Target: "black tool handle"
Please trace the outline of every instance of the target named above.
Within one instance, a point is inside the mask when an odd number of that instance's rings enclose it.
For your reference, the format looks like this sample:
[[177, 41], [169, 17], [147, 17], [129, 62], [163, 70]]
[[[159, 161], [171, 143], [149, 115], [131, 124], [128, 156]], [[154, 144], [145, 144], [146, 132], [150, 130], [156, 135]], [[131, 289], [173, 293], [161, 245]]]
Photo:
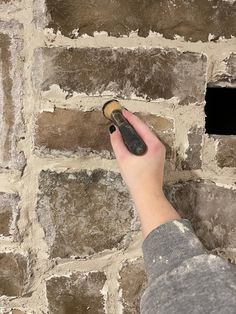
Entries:
[[146, 144], [144, 142], [141, 138], [137, 133], [133, 127], [127, 122], [120, 124], [119, 129], [120, 131], [124, 142], [126, 146], [130, 152], [136, 155], [142, 155], [146, 152], [147, 148]]

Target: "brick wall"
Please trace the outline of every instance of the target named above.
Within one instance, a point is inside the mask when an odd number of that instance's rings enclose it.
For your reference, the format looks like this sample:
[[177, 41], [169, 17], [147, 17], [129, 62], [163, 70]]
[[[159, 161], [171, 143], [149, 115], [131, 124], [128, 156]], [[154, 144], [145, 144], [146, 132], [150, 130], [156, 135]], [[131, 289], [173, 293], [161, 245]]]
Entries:
[[153, 1], [149, 0], [102, 0], [98, 1], [84, 0], [0, 0], [0, 232], [0, 314], [23, 314], [42, 313], [62, 314], [83, 313], [133, 314], [139, 313], [139, 301], [146, 282], [141, 250], [142, 239], [138, 220], [133, 203], [119, 174], [109, 140], [108, 128], [109, 124], [102, 116], [101, 109], [104, 102], [115, 97], [149, 124], [167, 147], [167, 159], [165, 171], [165, 193], [183, 217], [190, 219], [198, 235], [209, 250], [224, 257], [232, 263], [236, 263], [236, 135], [210, 135], [205, 132], [205, 116], [204, 112], [206, 85], [236, 87], [236, 1], [174, 0]]

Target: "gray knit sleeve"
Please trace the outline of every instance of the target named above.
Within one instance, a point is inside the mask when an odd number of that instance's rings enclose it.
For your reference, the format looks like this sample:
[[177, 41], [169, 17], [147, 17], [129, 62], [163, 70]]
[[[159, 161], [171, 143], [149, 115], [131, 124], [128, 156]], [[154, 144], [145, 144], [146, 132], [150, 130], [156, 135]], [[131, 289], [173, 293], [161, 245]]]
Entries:
[[236, 314], [236, 267], [230, 264], [221, 258], [211, 254], [209, 254], [195, 234], [188, 220], [184, 219], [171, 221], [159, 226], [150, 233], [144, 241], [142, 246], [146, 271], [148, 278], [148, 286], [142, 296], [140, 305], [142, 314], [183, 314], [188, 313], [195, 314]]

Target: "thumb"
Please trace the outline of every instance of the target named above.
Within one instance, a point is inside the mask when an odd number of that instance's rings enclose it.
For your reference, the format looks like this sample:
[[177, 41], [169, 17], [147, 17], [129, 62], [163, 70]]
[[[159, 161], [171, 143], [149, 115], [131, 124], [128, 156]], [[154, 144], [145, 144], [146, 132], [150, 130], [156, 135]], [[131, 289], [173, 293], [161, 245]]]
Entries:
[[117, 160], [119, 160], [131, 154], [128, 150], [124, 143], [120, 132], [118, 128], [113, 125], [111, 125], [109, 129], [110, 133], [110, 138], [111, 144]]

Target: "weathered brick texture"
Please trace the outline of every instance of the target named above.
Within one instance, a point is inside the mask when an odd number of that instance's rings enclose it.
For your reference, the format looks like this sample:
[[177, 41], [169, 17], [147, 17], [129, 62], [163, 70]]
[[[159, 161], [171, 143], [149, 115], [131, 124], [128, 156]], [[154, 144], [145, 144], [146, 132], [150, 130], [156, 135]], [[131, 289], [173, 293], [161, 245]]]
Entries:
[[70, 275], [64, 276], [59, 276], [53, 277], [46, 281], [47, 291], [47, 296], [49, 305], [49, 309], [51, 314], [69, 314], [76, 313], [80, 314], [91, 313], [104, 314], [106, 313], [105, 308], [105, 292], [103, 293], [103, 288], [106, 280], [106, 276], [103, 272], [99, 272], [81, 273], [77, 272]]
[[109, 249], [124, 247], [124, 243], [125, 235], [132, 230], [133, 210], [133, 206], [128, 193], [121, 180], [120, 175], [100, 169], [92, 171], [82, 170], [78, 172], [70, 173], [59, 173], [48, 171], [44, 171], [40, 174], [37, 212], [39, 220], [42, 225], [49, 248], [51, 257], [63, 257], [78, 256], [83, 257]]
[[140, 300], [143, 293], [147, 285], [147, 278], [145, 273], [143, 260], [141, 258], [131, 261], [125, 261], [119, 274], [120, 276], [120, 287], [122, 298], [122, 302], [123, 310], [122, 314], [140, 314]]
[[221, 248], [228, 248], [226, 247], [234, 248], [236, 244], [236, 213], [235, 209], [236, 197], [236, 190], [221, 187], [210, 181], [201, 181], [197, 182], [193, 181], [187, 181], [174, 184], [166, 187], [166, 194], [168, 198], [183, 217], [190, 220], [197, 234], [203, 242], [206, 247], [210, 249]]
[[[0, 314], [98, 314], [138, 314], [141, 296], [147, 284], [140, 244], [142, 237], [135, 205], [121, 177], [110, 142], [109, 123], [102, 115], [102, 104], [114, 97], [144, 121], [166, 146], [165, 191], [167, 197], [182, 216], [191, 221], [197, 235], [208, 249], [236, 264], [236, 182], [235, 178], [236, 160], [236, 136], [232, 131], [208, 130], [208, 104], [204, 107], [210, 93], [222, 92], [222, 86], [228, 96], [236, 86], [236, 0], [96, 0], [26, 0], [0, 0], [0, 118]], [[218, 95], [214, 97], [221, 102], [217, 128], [224, 119], [223, 110], [231, 118], [224, 96]], [[217, 106], [213, 103], [215, 116]]]
[[230, 53], [230, 55], [224, 59], [222, 63], [219, 63], [218, 68], [217, 66], [213, 67], [213, 69], [208, 86], [213, 87], [218, 86], [235, 87], [236, 85], [236, 53]]
[[232, 167], [236, 168], [236, 135], [231, 135], [233, 136], [214, 136], [218, 141], [216, 156], [217, 163], [219, 167], [223, 168], [224, 167]]
[[20, 199], [18, 195], [17, 194], [13, 194], [5, 193], [0, 192], [0, 235], [7, 236], [11, 235], [13, 230], [16, 226], [12, 225], [16, 221], [13, 221], [14, 216], [17, 216], [19, 212], [18, 204]]
[[75, 110], [70, 110], [56, 109], [53, 113], [49, 112], [43, 112], [38, 115], [35, 137], [35, 146], [46, 152], [51, 153], [55, 151], [66, 154], [67, 153], [77, 152], [84, 153], [94, 152], [99, 153], [105, 157], [110, 157], [112, 150], [108, 129], [110, 124], [104, 117], [101, 111], [96, 111], [86, 112]]
[[219, 0], [210, 1], [200, 0], [189, 1], [175, 0], [163, 0], [159, 1], [147, 0], [128, 0], [116, 1], [102, 0], [100, 1], [84, 0], [76, 2], [72, 0], [66, 1], [56, 0], [46, 0], [47, 11], [49, 19], [48, 26], [61, 31], [63, 35], [73, 37], [84, 34], [93, 35], [94, 32], [101, 31], [105, 31], [112, 36], [129, 35], [131, 31], [137, 31], [140, 36], [148, 37], [149, 31], [154, 31], [163, 34], [164, 37], [172, 39], [177, 35], [182, 36], [187, 40], [196, 41], [200, 40], [207, 41], [210, 33], [215, 40], [221, 35], [229, 39], [232, 35], [236, 36], [236, 6], [235, 2]]
[[[101, 154], [99, 155], [106, 158], [114, 157], [109, 135], [108, 128], [110, 124], [104, 117], [101, 111], [90, 111], [86, 112], [75, 110], [57, 109], [53, 112], [45, 112], [39, 113], [36, 124], [35, 133], [35, 148], [42, 153], [47, 154], [60, 154], [69, 155], [72, 153], [87, 154], [92, 152]], [[167, 149], [167, 159], [170, 159], [174, 157], [174, 124], [174, 120], [151, 114], [136, 113], [142, 120], [150, 126], [165, 145]]]
[[206, 66], [207, 60], [205, 55], [191, 52], [181, 52], [175, 49], [163, 49], [155, 48], [149, 49], [139, 48], [135, 49], [85, 48], [70, 49], [56, 48], [45, 48], [36, 50], [33, 77], [35, 83], [35, 87], [43, 90], [48, 90], [53, 84], [57, 84], [64, 90], [92, 95], [101, 95], [106, 92], [112, 93], [114, 96], [124, 98], [141, 97], [148, 100], [154, 100], [160, 98], [169, 99], [173, 97], [178, 97], [180, 104], [201, 103], [204, 101], [206, 77]]
[[23, 255], [10, 253], [0, 253], [0, 296], [6, 295], [7, 296], [20, 296], [24, 294], [28, 276], [28, 272], [27, 259]]
[[15, 21], [12, 21], [8, 23], [0, 21], [0, 95], [1, 99], [0, 106], [0, 171], [7, 169], [21, 169], [24, 165], [25, 162], [23, 152], [17, 152], [16, 145], [22, 135], [23, 137], [23, 122], [21, 113], [22, 103], [22, 77], [23, 65], [20, 58], [21, 54], [22, 44], [21, 35], [22, 37], [22, 25]]
[[189, 130], [187, 134], [188, 136], [188, 147], [185, 152], [186, 156], [187, 156], [185, 160], [181, 160], [181, 165], [183, 170], [189, 170], [200, 169], [202, 165], [202, 145], [204, 130], [203, 128], [198, 126], [194, 126]]

